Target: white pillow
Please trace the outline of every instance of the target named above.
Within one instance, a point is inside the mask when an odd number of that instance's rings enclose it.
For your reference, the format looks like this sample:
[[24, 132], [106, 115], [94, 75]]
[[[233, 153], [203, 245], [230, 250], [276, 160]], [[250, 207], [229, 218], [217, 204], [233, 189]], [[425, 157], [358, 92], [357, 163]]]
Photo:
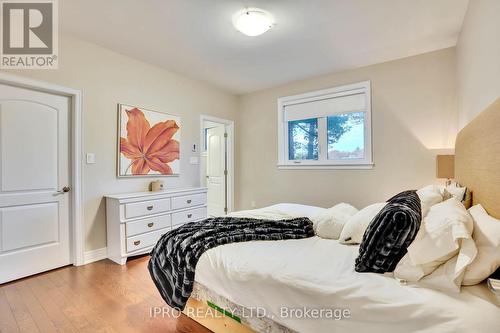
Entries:
[[425, 187], [418, 190], [416, 194], [420, 197], [422, 212], [422, 217], [425, 217], [432, 206], [439, 203], [443, 201], [443, 197], [442, 192], [439, 186], [435, 185], [430, 185]]
[[340, 235], [339, 242], [343, 244], [360, 244], [362, 240], [364, 234], [368, 226], [373, 219], [382, 209], [387, 203], [378, 203], [370, 205], [366, 207], [359, 211], [350, 218], [346, 223]]
[[472, 216], [474, 223], [474, 227], [473, 238], [476, 244], [478, 252], [477, 256], [465, 272], [464, 279], [462, 283], [464, 285], [473, 285], [479, 283], [488, 277], [500, 267], [500, 220], [496, 219], [489, 215], [481, 205], [475, 205], [469, 209], [469, 212]]
[[471, 217], [463, 205], [455, 197], [432, 206], [423, 221], [419, 231], [415, 239], [408, 248], [408, 252], [398, 264], [394, 272], [394, 277], [411, 282], [417, 282], [421, 285], [436, 289], [459, 292], [466, 268], [473, 260], [478, 252], [472, 238], [473, 222]]
[[341, 203], [327, 210], [312, 218], [314, 228], [316, 235], [322, 238], [334, 239], [338, 239], [343, 228], [345, 224], [350, 217], [358, 212], [357, 208], [345, 203]]
[[467, 188], [465, 187], [461, 187], [457, 184], [452, 184], [445, 187], [444, 192], [445, 196], [450, 196], [455, 198], [459, 201], [461, 202], [465, 199], [465, 195]]

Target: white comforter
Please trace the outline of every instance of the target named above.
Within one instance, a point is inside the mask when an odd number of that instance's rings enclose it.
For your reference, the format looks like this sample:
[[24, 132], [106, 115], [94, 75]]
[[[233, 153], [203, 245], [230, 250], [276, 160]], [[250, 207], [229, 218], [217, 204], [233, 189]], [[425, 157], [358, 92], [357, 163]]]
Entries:
[[[500, 328], [500, 308], [493, 304], [499, 301], [482, 285], [462, 288], [461, 294], [448, 294], [430, 289], [402, 286], [392, 276], [369, 273], [358, 273], [354, 271], [354, 260], [359, 252], [357, 247], [340, 244], [336, 241], [314, 237], [304, 240], [234, 243], [212, 249], [203, 254], [197, 265], [195, 280], [231, 301], [245, 307], [262, 307], [273, 320], [299, 332], [316, 333], [327, 332], [495, 332]], [[307, 319], [283, 316], [282, 307], [317, 309], [348, 309], [351, 317], [337, 320], [327, 318], [319, 319]], [[297, 205], [277, 205], [271, 207], [269, 215], [277, 218], [284, 214], [314, 216], [321, 208]], [[258, 214], [266, 214], [261, 209]]]

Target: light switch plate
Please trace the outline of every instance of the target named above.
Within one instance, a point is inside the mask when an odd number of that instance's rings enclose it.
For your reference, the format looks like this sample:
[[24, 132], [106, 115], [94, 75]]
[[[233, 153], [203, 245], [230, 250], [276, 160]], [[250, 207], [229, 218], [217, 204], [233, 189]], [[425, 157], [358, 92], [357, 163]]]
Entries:
[[87, 153], [86, 156], [86, 163], [89, 164], [95, 164], [95, 154], [93, 153]]
[[194, 156], [193, 156], [191, 157], [190, 158], [190, 164], [199, 164], [199, 160], [198, 157]]

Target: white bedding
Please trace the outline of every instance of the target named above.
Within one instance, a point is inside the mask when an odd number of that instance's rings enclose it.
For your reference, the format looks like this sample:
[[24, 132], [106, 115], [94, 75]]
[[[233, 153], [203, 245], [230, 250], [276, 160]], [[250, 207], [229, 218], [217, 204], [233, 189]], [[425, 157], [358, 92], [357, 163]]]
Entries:
[[[498, 331], [500, 324], [500, 308], [494, 303], [499, 301], [482, 285], [462, 288], [461, 294], [448, 294], [430, 289], [402, 286], [392, 276], [369, 273], [358, 273], [354, 271], [354, 261], [358, 252], [358, 246], [339, 245], [338, 241], [314, 237], [302, 240], [234, 243], [218, 247], [204, 253], [197, 264], [195, 280], [231, 301], [247, 308], [262, 307], [273, 320], [299, 332], [380, 332], [491, 332]], [[328, 319], [307, 319], [283, 317], [279, 314], [282, 307], [317, 309], [349, 309], [351, 316], [340, 320]], [[316, 207], [288, 204], [272, 205], [272, 211], [280, 211], [295, 216], [303, 215], [311, 217], [324, 209]]]
[[231, 213], [230, 216], [262, 218], [278, 219], [281, 218], [289, 218], [290, 216], [299, 217], [307, 217], [311, 218], [327, 210], [327, 209], [319, 207], [298, 204], [286, 203], [281, 203], [259, 209], [247, 210], [243, 211], [239, 211]]

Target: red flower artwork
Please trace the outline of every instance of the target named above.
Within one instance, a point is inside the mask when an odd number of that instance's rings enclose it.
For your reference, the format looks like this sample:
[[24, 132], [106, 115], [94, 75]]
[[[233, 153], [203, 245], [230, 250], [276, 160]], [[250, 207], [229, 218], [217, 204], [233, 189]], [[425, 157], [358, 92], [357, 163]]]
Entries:
[[174, 120], [168, 120], [164, 122], [160, 122], [151, 127], [143, 112], [137, 108], [133, 108], [125, 111], [128, 117], [127, 127], [127, 138], [120, 137], [120, 153], [132, 162], [124, 173], [127, 174], [131, 166], [133, 175], [147, 175], [152, 170], [159, 172], [163, 175], [170, 175], [174, 173], [168, 163], [179, 159], [179, 142], [171, 138], [180, 128]]

